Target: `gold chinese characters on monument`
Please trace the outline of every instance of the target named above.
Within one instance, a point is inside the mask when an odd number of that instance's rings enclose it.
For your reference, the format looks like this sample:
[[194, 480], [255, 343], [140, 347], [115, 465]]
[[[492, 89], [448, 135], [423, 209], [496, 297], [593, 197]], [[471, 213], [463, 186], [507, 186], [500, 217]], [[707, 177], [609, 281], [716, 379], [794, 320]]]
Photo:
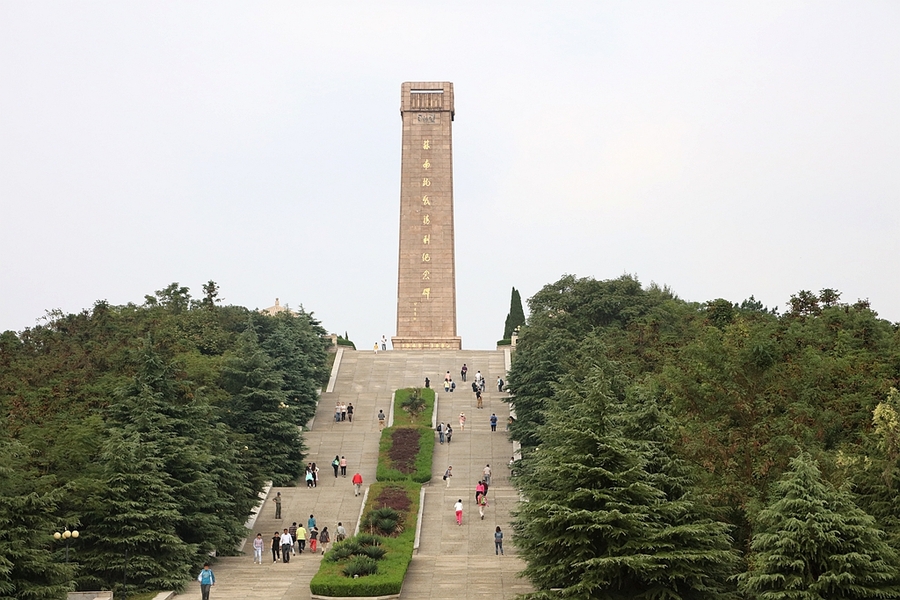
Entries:
[[453, 86], [446, 82], [403, 83], [401, 91], [401, 109], [402, 127], [400, 253], [398, 276], [397, 332], [393, 339], [394, 349], [460, 349], [462, 344], [456, 329], [455, 261], [453, 219], [452, 150], [452, 122], [454, 117]]

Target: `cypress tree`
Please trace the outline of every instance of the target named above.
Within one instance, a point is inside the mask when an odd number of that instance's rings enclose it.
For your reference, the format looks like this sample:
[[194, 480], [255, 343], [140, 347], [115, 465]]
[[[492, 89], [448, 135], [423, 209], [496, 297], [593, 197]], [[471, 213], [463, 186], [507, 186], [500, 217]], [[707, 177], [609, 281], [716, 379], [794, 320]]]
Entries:
[[524, 325], [526, 321], [520, 295], [518, 291], [513, 286], [511, 294], [510, 310], [506, 318], [504, 329], [503, 339], [511, 339], [512, 334], [516, 328]]
[[773, 487], [770, 502], [757, 518], [757, 528], [752, 538], [749, 571], [739, 576], [739, 588], [750, 597], [766, 600], [814, 600], [888, 598], [900, 598], [900, 573], [897, 554], [884, 540], [884, 533], [877, 527], [874, 519], [855, 505], [849, 493], [835, 488], [824, 481], [815, 460], [804, 452], [791, 461], [790, 468]]

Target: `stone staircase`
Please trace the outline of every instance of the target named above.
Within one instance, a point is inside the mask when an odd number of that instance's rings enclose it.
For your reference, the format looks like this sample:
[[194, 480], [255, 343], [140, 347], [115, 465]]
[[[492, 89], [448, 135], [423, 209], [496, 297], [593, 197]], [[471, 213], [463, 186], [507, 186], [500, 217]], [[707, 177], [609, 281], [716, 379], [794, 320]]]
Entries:
[[[498, 375], [505, 379], [507, 357], [503, 351], [365, 352], [343, 350], [331, 391], [323, 393], [311, 428], [305, 432], [309, 462], [316, 462], [321, 471], [318, 488], [294, 487], [272, 488], [245, 544], [245, 556], [223, 558], [214, 566], [217, 582], [210, 595], [213, 600], [258, 598], [268, 600], [310, 598], [309, 582], [318, 569], [322, 554], [293, 556], [290, 563], [273, 563], [269, 546], [272, 535], [294, 522], [303, 523], [314, 513], [320, 530], [326, 525], [333, 534], [339, 520], [351, 534], [359, 518], [363, 497], [354, 497], [350, 477], [360, 471], [367, 486], [374, 481], [380, 433], [376, 417], [380, 409], [388, 414], [394, 389], [422, 385], [427, 375], [438, 393], [437, 420], [451, 423], [454, 429], [452, 444], [436, 445], [432, 481], [425, 485], [425, 501], [419, 546], [406, 577], [401, 598], [511, 598], [532, 588], [515, 574], [524, 567], [512, 547], [509, 514], [518, 497], [509, 483], [507, 465], [513, 449], [505, 433], [508, 409], [495, 385]], [[487, 463], [494, 472], [485, 519], [480, 521], [474, 499], [474, 487]], [[479, 369], [487, 380], [483, 409], [477, 409], [470, 382]], [[337, 402], [352, 403], [355, 409], [353, 422], [334, 423], [334, 407]], [[253, 563], [251, 540], [260, 531], [267, 543], [262, 566]], [[335, 478], [330, 464], [336, 454], [348, 459], [348, 476]], [[493, 532], [498, 525], [505, 531], [504, 556], [494, 556]], [[453, 504], [461, 497], [465, 506], [463, 527], [456, 526]], [[445, 394], [441, 384], [448, 369], [457, 383], [456, 392]], [[281, 491], [283, 520], [274, 520], [273, 496]], [[441, 476], [448, 465], [452, 465], [454, 475], [448, 489]], [[459, 369], [464, 362], [469, 366], [469, 383], [459, 381]], [[195, 582], [180, 596], [199, 597], [199, 585]], [[499, 422], [496, 433], [490, 432], [489, 417], [496, 412]], [[458, 417], [461, 411], [468, 417], [464, 431], [459, 428]]]

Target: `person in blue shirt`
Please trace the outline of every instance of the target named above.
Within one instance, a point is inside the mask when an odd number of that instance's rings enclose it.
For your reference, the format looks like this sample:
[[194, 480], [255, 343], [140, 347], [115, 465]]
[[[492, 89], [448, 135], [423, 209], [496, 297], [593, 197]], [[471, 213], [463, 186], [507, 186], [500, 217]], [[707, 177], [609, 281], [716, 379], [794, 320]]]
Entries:
[[211, 586], [215, 585], [215, 577], [209, 563], [205, 563], [198, 577], [198, 581], [200, 582], [202, 600], [209, 600], [209, 595]]
[[311, 514], [308, 520], [307, 527], [308, 530], [311, 530], [316, 527], [316, 520], [312, 514]]

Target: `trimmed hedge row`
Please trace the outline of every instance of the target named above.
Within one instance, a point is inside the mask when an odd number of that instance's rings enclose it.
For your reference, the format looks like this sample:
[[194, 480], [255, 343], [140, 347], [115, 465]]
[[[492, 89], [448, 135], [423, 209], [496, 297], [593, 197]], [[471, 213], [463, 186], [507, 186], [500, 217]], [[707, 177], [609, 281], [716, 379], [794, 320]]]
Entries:
[[[379, 444], [379, 455], [376, 475], [377, 481], [413, 481], [419, 483], [424, 483], [430, 481], [432, 477], [432, 464], [434, 448], [434, 433], [431, 428], [413, 427], [392, 427], [384, 429]], [[403, 473], [392, 464], [389, 455], [393, 442], [393, 436], [394, 432], [401, 429], [419, 432], [419, 447], [415, 462], [415, 471], [411, 473]]]
[[[391, 487], [404, 489], [411, 503], [403, 518], [403, 530], [397, 537], [380, 537], [382, 547], [387, 551], [382, 559], [376, 561], [377, 573], [357, 578], [349, 578], [343, 575], [343, 570], [352, 558], [338, 561], [323, 560], [317, 573], [310, 582], [310, 590], [312, 594], [337, 597], [360, 596], [378, 596], [399, 594], [412, 556], [419, 503], [419, 495], [420, 485], [407, 481], [401, 482], [379, 482], [371, 485], [365, 511], [367, 513], [380, 507], [376, 505], [377, 499], [385, 488]], [[337, 551], [344, 545], [352, 542], [357, 538], [351, 537], [346, 540], [335, 544], [329, 553]]]

